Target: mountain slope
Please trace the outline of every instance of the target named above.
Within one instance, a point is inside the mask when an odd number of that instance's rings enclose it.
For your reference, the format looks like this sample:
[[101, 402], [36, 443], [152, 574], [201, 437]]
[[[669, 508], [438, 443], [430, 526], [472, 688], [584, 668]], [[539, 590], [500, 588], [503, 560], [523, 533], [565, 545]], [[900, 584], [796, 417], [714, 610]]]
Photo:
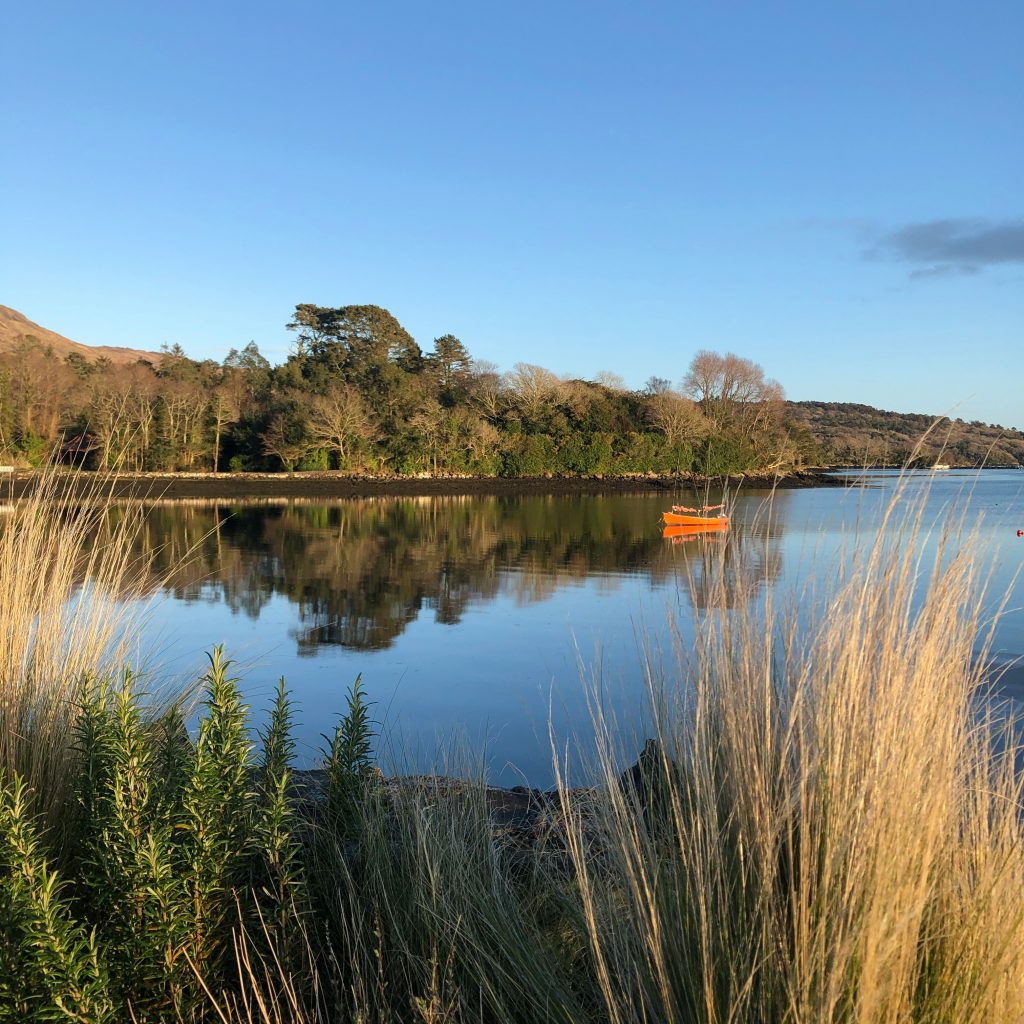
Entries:
[[824, 462], [835, 465], [901, 465], [909, 458], [920, 441], [919, 461], [928, 464], [938, 460], [954, 466], [1024, 466], [1024, 432], [992, 424], [919, 414], [903, 414], [876, 409], [863, 404], [804, 401], [786, 403], [789, 418], [808, 430], [821, 445]]
[[35, 323], [16, 310], [0, 304], [0, 353], [12, 352], [27, 341], [36, 340], [45, 348], [50, 347], [55, 354], [62, 358], [73, 352], [90, 361], [104, 357], [116, 364], [133, 363], [140, 359], [156, 362], [161, 358], [160, 353], [115, 346], [91, 346], [73, 341]]

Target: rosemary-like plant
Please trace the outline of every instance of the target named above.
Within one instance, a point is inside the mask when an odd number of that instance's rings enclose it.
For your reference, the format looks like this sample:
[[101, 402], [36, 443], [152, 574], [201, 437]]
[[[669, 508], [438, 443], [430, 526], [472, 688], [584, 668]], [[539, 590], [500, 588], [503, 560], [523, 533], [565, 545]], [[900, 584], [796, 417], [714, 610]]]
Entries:
[[372, 744], [375, 735], [370, 717], [370, 706], [364, 698], [361, 673], [347, 693], [347, 711], [338, 722], [333, 734], [328, 740], [325, 756], [327, 783], [327, 816], [331, 826], [339, 836], [350, 838], [357, 826], [356, 817], [360, 800], [368, 780], [373, 773]]
[[74, 1021], [83, 1024], [103, 1024], [114, 1019], [114, 1007], [109, 998], [107, 980], [95, 935], [73, 920], [64, 894], [65, 886], [48, 865], [30, 815], [27, 788], [23, 780], [16, 776], [8, 783], [0, 773], [0, 921], [0, 1021]]

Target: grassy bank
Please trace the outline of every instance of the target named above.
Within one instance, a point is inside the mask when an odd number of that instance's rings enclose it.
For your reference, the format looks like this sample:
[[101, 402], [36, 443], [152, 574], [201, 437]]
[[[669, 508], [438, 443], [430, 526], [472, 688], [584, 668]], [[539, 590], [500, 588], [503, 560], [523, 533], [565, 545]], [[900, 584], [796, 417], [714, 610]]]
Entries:
[[[766, 620], [743, 610], [711, 614], [669, 668], [647, 664], [655, 738], [631, 773], [619, 774], [632, 757], [595, 702], [592, 744], [598, 753], [586, 789], [559, 767], [559, 786], [527, 831], [496, 827], [482, 783], [443, 790], [425, 783], [387, 784], [373, 768], [371, 716], [356, 687], [325, 745], [322, 785], [299, 787], [291, 765], [290, 705], [282, 684], [264, 734], [254, 738], [227, 658], [215, 650], [203, 684], [205, 702], [198, 731], [186, 734], [177, 708], [152, 706], [149, 683], [118, 670], [123, 625], [112, 602], [71, 602], [76, 620], [59, 617], [82, 578], [123, 591], [132, 578], [117, 536], [100, 543], [55, 501], [42, 499], [0, 525], [10, 555], [0, 560], [4, 615], [20, 601], [7, 657], [0, 849], [0, 1020], [691, 1022], [1017, 1022], [1024, 1002], [1024, 838], [1012, 750], [977, 711], [979, 599], [971, 562], [949, 546], [925, 566], [914, 520], [895, 523], [875, 546], [857, 551], [813, 613], [769, 607]], [[46, 662], [33, 619], [71, 629]], [[91, 560], [82, 565], [69, 553], [85, 539]], [[42, 585], [54, 563], [65, 588]]]

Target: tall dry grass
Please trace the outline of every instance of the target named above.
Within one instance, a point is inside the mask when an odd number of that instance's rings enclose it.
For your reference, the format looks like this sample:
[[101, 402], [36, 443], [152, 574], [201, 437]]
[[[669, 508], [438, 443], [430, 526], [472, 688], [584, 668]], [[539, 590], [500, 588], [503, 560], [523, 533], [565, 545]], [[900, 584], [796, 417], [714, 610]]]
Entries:
[[109, 480], [100, 475], [84, 486], [70, 475], [51, 468], [40, 472], [30, 497], [4, 503], [0, 524], [0, 768], [9, 780], [16, 773], [28, 781], [48, 824], [58, 824], [68, 804], [69, 760], [83, 681], [113, 676], [137, 653], [133, 647], [140, 607], [135, 601], [146, 593], [146, 565], [137, 542], [144, 512], [138, 503], [112, 503]]
[[1024, 1019], [1024, 846], [1021, 781], [1014, 773], [1012, 745], [979, 709], [976, 695], [984, 680], [986, 646], [980, 632], [983, 587], [972, 558], [973, 544], [951, 527], [926, 561], [921, 504], [904, 514], [902, 487], [886, 516], [885, 530], [833, 569], [827, 599], [814, 608], [712, 614], [697, 624], [695, 649], [679, 650], [678, 686], [653, 685], [657, 739], [639, 773], [643, 785], [617, 785], [614, 726], [595, 715], [607, 799], [598, 807], [598, 825], [577, 811], [574, 792], [559, 785], [589, 944], [605, 1012], [609, 1021], [804, 1022], [1015, 1022]]
[[[494, 835], [480, 785], [457, 799], [438, 799], [436, 790], [408, 786], [397, 804], [368, 801], [353, 839], [326, 847], [306, 866], [329, 940], [328, 966], [343, 996], [301, 1016], [306, 1020], [448, 1021], [701, 1022], [708, 1024], [1014, 1024], [1024, 1019], [1024, 807], [1011, 739], [982, 708], [986, 645], [982, 630], [983, 588], [970, 539], [953, 524], [929, 546], [922, 507], [899, 493], [876, 540], [859, 541], [839, 564], [814, 566], [829, 582], [800, 609], [740, 602], [722, 590], [717, 611], [700, 617], [693, 642], [678, 641], [675, 661], [663, 676], [648, 663], [655, 741], [625, 778], [621, 733], [595, 703], [597, 787], [575, 788], [560, 762], [556, 805], [543, 836], [527, 850]], [[280, 994], [273, 1013], [236, 1002], [222, 1020], [271, 1021], [294, 1003], [285, 971], [272, 977], [247, 972], [253, 990]]]
[[[136, 1019], [124, 995], [138, 987], [139, 950], [151, 949], [140, 999], [153, 1020], [451, 1022], [790, 1024], [1012, 1024], [1024, 1010], [1024, 826], [1013, 742], [979, 700], [987, 660], [982, 621], [984, 582], [955, 523], [937, 543], [927, 543], [924, 509], [899, 493], [876, 540], [861, 541], [836, 565], [809, 565], [829, 582], [795, 607], [735, 600], [743, 552], [717, 551], [730, 570], [710, 573], [722, 590], [663, 674], [648, 660], [654, 741], [626, 776], [619, 733], [595, 703], [596, 785], [576, 789], [558, 761], [559, 785], [542, 818], [524, 831], [495, 829], [483, 783], [383, 782], [370, 770], [370, 722], [356, 686], [327, 753], [321, 797], [290, 802], [290, 718], [282, 685], [259, 765], [252, 761], [248, 714], [219, 650], [214, 654], [206, 716], [194, 742], [150, 729], [129, 693], [122, 693], [117, 721], [93, 702], [93, 714], [111, 728], [103, 756], [76, 756], [73, 739], [82, 676], [109, 677], [129, 653], [132, 597], [144, 582], [133, 556], [134, 513], [112, 515], [108, 501], [71, 502], [55, 477], [0, 525], [0, 594], [4, 615], [0, 810], [28, 836], [0, 856], [0, 909], [21, 909], [18, 943], [0, 933], [0, 998], [5, 962], [49, 964], [63, 1006], [81, 977], [110, 1020]], [[89, 841], [63, 858], [65, 887], [48, 887], [12, 769], [29, 778], [43, 812], [71, 805], [68, 793], [93, 761], [110, 766], [102, 801], [110, 821], [84, 814]], [[50, 946], [35, 921], [56, 921]], [[138, 935], [124, 907], [138, 908]]]

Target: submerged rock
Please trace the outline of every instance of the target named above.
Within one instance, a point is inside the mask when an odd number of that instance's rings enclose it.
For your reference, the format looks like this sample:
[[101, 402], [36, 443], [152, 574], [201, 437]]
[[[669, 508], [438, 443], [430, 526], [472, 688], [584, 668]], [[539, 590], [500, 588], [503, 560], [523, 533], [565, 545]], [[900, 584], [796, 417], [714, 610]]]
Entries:
[[627, 800], [647, 819], [653, 813], [660, 815], [669, 811], [669, 782], [676, 766], [662, 743], [655, 739], [647, 739], [636, 763], [622, 773], [618, 780], [619, 786]]

